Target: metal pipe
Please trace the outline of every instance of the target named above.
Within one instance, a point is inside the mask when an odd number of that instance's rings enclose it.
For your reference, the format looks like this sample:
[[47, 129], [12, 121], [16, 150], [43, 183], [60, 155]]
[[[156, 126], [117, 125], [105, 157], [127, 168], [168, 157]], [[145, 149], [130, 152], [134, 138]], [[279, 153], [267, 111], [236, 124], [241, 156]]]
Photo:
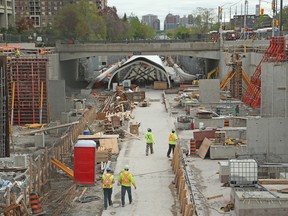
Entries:
[[282, 35], [283, 28], [282, 30], [283, 21], [282, 18], [283, 20], [283, 0], [280, 0], [280, 6], [279, 21], [279, 36], [283, 36]]

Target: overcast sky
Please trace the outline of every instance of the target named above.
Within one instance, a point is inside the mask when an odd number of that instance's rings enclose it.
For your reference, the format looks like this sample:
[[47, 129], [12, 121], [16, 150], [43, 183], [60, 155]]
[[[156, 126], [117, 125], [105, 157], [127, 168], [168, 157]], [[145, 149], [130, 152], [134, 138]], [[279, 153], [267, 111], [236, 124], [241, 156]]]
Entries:
[[[128, 17], [132, 13], [137, 16], [141, 20], [143, 15], [152, 14], [157, 15], [160, 20], [162, 28], [165, 17], [169, 13], [176, 15], [180, 15], [181, 18], [184, 15], [193, 14], [197, 7], [199, 7], [215, 9], [215, 14], [217, 14], [217, 10], [218, 6], [224, 5], [224, 10], [226, 21], [228, 21], [231, 6], [231, 15], [234, 16], [236, 5], [237, 7], [237, 14], [240, 15], [241, 13], [241, 3], [243, 8], [243, 14], [244, 12], [244, 6], [245, 0], [108, 0], [108, 6], [112, 7], [114, 5], [117, 9], [117, 13], [122, 18], [125, 12]], [[261, 0], [261, 5], [265, 10], [265, 14], [272, 15], [271, 6], [271, 0]], [[248, 0], [249, 14], [255, 14], [255, 10], [256, 4], [259, 4], [259, 0]]]

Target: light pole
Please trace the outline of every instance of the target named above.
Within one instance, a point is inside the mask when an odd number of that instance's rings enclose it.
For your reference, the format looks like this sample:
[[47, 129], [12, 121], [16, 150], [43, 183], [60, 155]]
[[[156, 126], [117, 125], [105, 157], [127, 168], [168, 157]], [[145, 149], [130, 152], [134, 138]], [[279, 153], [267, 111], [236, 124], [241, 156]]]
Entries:
[[243, 32], [244, 34], [243, 38], [245, 41], [246, 37], [246, 26], [247, 22], [246, 18], [247, 20], [248, 8], [248, 0], [245, 0], [244, 11], [244, 28]]
[[226, 5], [232, 4], [229, 2], [223, 5], [218, 7], [218, 19], [220, 23], [219, 27], [220, 43], [220, 48], [222, 51], [223, 47], [223, 39], [222, 34], [223, 36], [222, 23], [222, 19], [223, 7]]

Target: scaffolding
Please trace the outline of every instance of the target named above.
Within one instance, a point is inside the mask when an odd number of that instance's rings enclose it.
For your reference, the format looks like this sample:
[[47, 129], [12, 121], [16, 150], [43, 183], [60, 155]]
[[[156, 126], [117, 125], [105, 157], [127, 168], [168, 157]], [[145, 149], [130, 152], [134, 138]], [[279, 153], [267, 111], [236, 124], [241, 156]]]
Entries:
[[9, 109], [12, 114], [11, 119], [12, 119], [11, 124], [20, 125], [35, 123], [47, 123], [49, 118], [48, 113], [47, 89], [48, 59], [44, 57], [40, 58], [33, 58], [21, 57], [19, 58], [8, 58], [7, 64], [9, 97]]
[[0, 60], [0, 158], [7, 157], [11, 156], [10, 155], [9, 140], [9, 129], [8, 110], [8, 98], [7, 100], [8, 95], [7, 86], [6, 65], [6, 57], [1, 57]]
[[270, 40], [270, 45], [267, 49], [262, 59], [258, 65], [256, 69], [251, 78], [251, 85], [249, 85], [242, 98], [242, 101], [247, 104], [254, 108], [260, 108], [261, 100], [261, 64], [264, 62], [282, 62], [287, 60], [286, 49], [286, 41], [285, 37], [275, 37]]

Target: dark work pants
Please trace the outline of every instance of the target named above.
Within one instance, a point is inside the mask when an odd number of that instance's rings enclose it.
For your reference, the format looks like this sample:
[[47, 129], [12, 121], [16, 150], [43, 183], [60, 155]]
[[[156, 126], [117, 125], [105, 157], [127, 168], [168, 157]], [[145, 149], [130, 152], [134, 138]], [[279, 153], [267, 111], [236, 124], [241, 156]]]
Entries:
[[127, 187], [128, 186], [123, 186], [122, 184], [121, 189], [121, 198], [122, 206], [126, 205], [125, 204], [125, 196], [127, 190], [129, 201], [129, 203], [132, 203], [132, 199], [131, 186]]
[[146, 143], [146, 155], [148, 155], [149, 151], [149, 147], [150, 149], [150, 153], [153, 154], [154, 153], [153, 148], [153, 144], [151, 143]]
[[103, 188], [104, 194], [104, 208], [107, 209], [108, 205], [109, 202], [109, 205], [112, 205], [112, 199], [111, 201], [112, 192], [112, 188]]
[[167, 157], [170, 157], [171, 150], [172, 151], [174, 155], [174, 152], [175, 144], [169, 144], [169, 148], [167, 153]]

